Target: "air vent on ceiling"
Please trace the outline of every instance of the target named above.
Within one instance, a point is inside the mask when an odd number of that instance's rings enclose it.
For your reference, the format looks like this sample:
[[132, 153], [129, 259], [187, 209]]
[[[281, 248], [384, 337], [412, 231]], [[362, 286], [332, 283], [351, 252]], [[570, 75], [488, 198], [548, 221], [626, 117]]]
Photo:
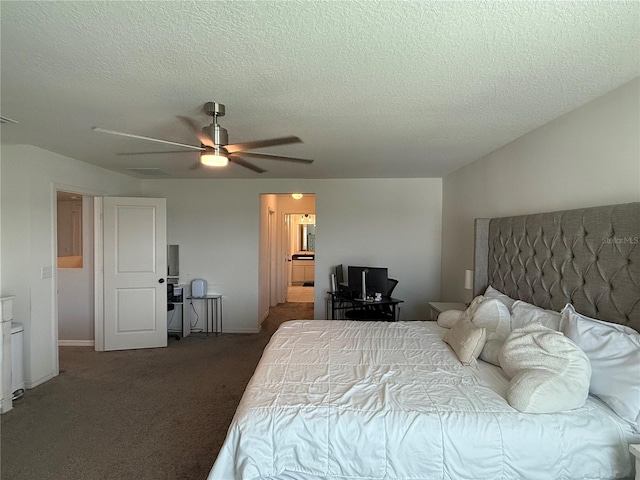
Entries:
[[171, 176], [171, 174], [161, 169], [157, 168], [146, 168], [140, 167], [142, 168], [127, 168], [127, 170], [145, 176]]
[[19, 122], [15, 120], [8, 118], [9, 117], [0, 116], [0, 124], [11, 123], [18, 124]]

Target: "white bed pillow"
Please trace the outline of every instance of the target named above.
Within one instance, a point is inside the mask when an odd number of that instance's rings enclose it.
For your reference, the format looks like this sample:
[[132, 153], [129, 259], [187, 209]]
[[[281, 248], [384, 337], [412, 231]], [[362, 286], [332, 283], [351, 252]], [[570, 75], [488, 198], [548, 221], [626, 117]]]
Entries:
[[514, 302], [511, 311], [511, 326], [512, 330], [523, 327], [532, 323], [538, 323], [553, 330], [559, 331], [561, 315], [559, 312], [544, 309], [523, 301], [518, 300]]
[[500, 366], [499, 354], [505, 342], [505, 339], [492, 338], [488, 338], [479, 356], [480, 359], [493, 365]]
[[511, 310], [513, 303], [517, 300], [515, 300], [503, 293], [489, 285], [484, 293], [484, 297], [489, 298], [495, 298], [499, 300], [503, 303]]
[[530, 413], [552, 413], [581, 407], [588, 397], [591, 372], [589, 360], [583, 351], [562, 333], [534, 323], [513, 331], [504, 344], [500, 352], [499, 359], [501, 367], [510, 380], [507, 396], [508, 403], [519, 411]]
[[452, 328], [458, 321], [462, 316], [464, 312], [460, 310], [448, 310], [440, 313], [437, 319], [437, 323], [440, 327], [447, 328]]
[[487, 339], [500, 339], [504, 341], [509, 335], [511, 331], [511, 315], [506, 305], [499, 300], [485, 297], [477, 306], [472, 315], [471, 320], [473, 324], [479, 327], [485, 327], [487, 330]]
[[478, 296], [474, 300], [463, 316], [469, 320], [477, 327], [484, 327], [486, 330], [486, 342], [480, 354], [480, 359], [499, 366], [498, 352], [511, 331], [511, 316], [509, 310], [505, 304], [498, 299]]
[[631, 423], [636, 431], [640, 433], [640, 334], [631, 328], [590, 318], [576, 312], [570, 303], [562, 310], [561, 331], [584, 351], [589, 359], [593, 371], [589, 391], [603, 400], [618, 415]]
[[443, 340], [453, 349], [461, 363], [465, 365], [469, 365], [475, 362], [481, 351], [486, 341], [486, 329], [482, 327], [476, 327], [470, 321], [465, 318], [461, 318], [452, 328], [446, 331]]

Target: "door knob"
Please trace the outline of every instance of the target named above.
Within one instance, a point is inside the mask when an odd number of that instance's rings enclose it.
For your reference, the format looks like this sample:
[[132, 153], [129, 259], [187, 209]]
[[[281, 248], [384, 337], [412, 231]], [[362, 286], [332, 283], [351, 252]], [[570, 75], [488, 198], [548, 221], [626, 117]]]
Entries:
[[165, 279], [164, 278], [160, 278], [159, 281], [160, 284], [164, 283]]

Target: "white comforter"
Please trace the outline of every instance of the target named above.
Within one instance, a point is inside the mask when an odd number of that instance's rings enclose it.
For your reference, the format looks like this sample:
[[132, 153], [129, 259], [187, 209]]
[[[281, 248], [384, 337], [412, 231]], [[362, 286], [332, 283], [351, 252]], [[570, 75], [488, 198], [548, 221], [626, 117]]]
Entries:
[[507, 383], [499, 368], [480, 362], [477, 367], [464, 367], [441, 339], [443, 330], [433, 322], [356, 322], [312, 320], [287, 322], [274, 334], [244, 394], [209, 479], [299, 478], [394, 479], [520, 479], [625, 478], [633, 473], [627, 443], [631, 437], [630, 428], [600, 401], [590, 396], [584, 408], [555, 414], [523, 414], [511, 408], [504, 398]]

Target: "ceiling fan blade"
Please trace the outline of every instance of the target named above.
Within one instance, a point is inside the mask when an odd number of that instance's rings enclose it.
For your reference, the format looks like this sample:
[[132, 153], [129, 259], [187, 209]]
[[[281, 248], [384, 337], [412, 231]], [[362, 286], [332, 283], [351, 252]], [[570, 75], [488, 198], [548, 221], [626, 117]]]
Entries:
[[258, 153], [244, 152], [238, 152], [237, 155], [241, 155], [244, 157], [262, 159], [291, 162], [296, 163], [309, 164], [313, 163], [313, 160], [303, 159], [299, 158], [274, 155]]
[[[144, 152], [116, 153], [117, 156], [127, 156], [140, 155], [161, 154], [173, 154], [178, 153], [182, 154], [187, 153], [192, 155], [193, 151], [185, 150], [181, 150], [179, 151], [164, 151]], [[203, 148], [200, 150], [204, 151], [205, 149]]]
[[178, 118], [190, 128], [198, 138], [202, 144], [211, 147], [215, 147], [214, 141], [212, 140], [210, 136], [205, 133], [202, 129], [192, 118], [184, 116], [178, 116]]
[[263, 173], [267, 171], [253, 164], [241, 158], [236, 155], [230, 155], [228, 158], [230, 162], [232, 162], [258, 173]]
[[98, 127], [92, 127], [93, 132], [94, 131], [133, 138], [151, 141], [159, 143], [174, 145], [182, 147], [196, 150], [200, 151], [203, 149], [200, 147], [181, 143], [158, 139], [151, 137], [144, 136], [110, 130], [105, 129]]
[[284, 137], [241, 143], [225, 145], [224, 148], [230, 153], [237, 153], [242, 151], [265, 147], [272, 146], [296, 143], [302, 143], [301, 139], [295, 136], [287, 136], [289, 137]]

